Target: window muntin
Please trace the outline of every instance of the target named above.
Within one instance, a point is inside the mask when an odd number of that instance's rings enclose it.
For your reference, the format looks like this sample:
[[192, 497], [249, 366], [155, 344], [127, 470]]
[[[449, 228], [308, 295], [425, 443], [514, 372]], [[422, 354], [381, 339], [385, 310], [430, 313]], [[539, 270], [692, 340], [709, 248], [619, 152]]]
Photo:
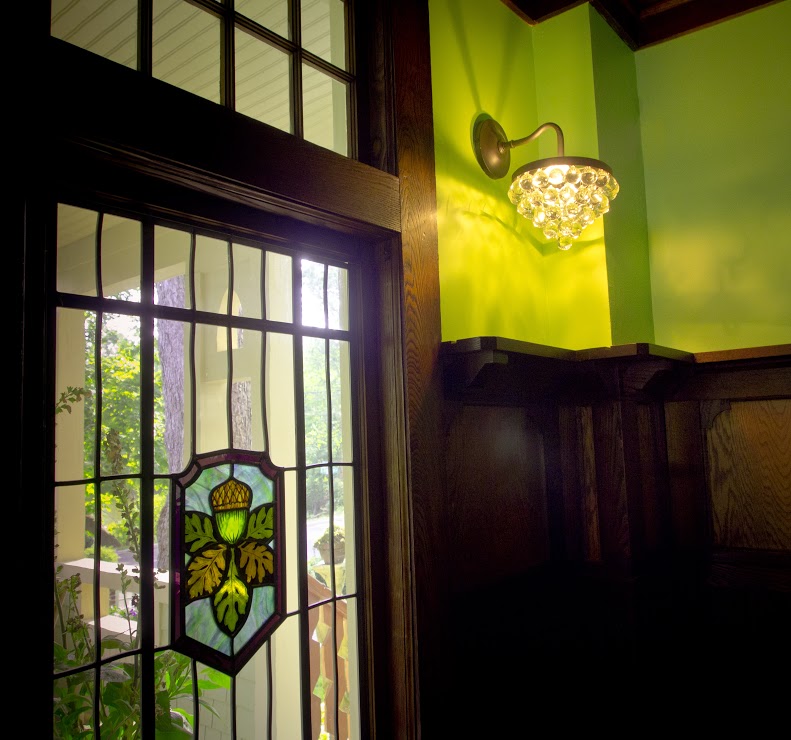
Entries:
[[[58, 289], [78, 284], [80, 291], [58, 290], [55, 396], [60, 388], [85, 388], [91, 395], [70, 403], [70, 410], [56, 415], [55, 496], [56, 513], [55, 540], [58, 583], [72, 574], [81, 578], [75, 594], [86, 623], [86, 650], [75, 665], [56, 659], [54, 708], [79, 682], [89, 709], [97, 686], [108, 711], [114, 708], [113, 690], [138, 699], [137, 707], [154, 698], [154, 687], [130, 668], [141, 654], [155, 660], [155, 677], [190, 675], [193, 665], [168, 647], [170, 616], [167, 501], [170, 482], [201, 451], [247, 447], [268, 452], [275, 464], [285, 469], [286, 619], [235, 678], [229, 679], [196, 662], [194, 668], [217, 687], [210, 692], [212, 706], [231, 706], [232, 696], [256, 698], [235, 704], [237, 737], [262, 735], [272, 703], [272, 737], [318, 737], [323, 730], [340, 737], [360, 737], [357, 596], [355, 584], [354, 508], [356, 479], [353, 452], [351, 355], [354, 338], [347, 330], [291, 322], [294, 300], [310, 267], [321, 276], [316, 303], [348, 327], [348, 265], [238, 241], [226, 235], [200, 233], [188, 227], [60, 204], [58, 230]], [[329, 521], [347, 530], [344, 559], [321, 563], [312, 544]], [[206, 707], [197, 718], [190, 694], [173, 697], [174, 709], [218, 727]], [[309, 520], [308, 501], [325, 496], [322, 521]], [[85, 550], [100, 531], [105, 550]], [[69, 738], [69, 727], [56, 715], [56, 731]], [[196, 258], [202, 244], [213, 246], [205, 262]], [[124, 529], [138, 533], [137, 542], [124, 541]], [[94, 648], [103, 638], [108, 650], [98, 657]], [[321, 388], [317, 396], [308, 391], [310, 382]], [[234, 737], [229, 719], [220, 727]], [[311, 480], [308, 456], [319, 481]], [[327, 437], [314, 444], [308, 433]], [[95, 270], [102, 254], [101, 277]], [[56, 629], [55, 643], [65, 636]]]
[[[350, 67], [349, 9], [343, 0], [240, 0], [229, 4], [206, 0], [153, 0], [151, 19], [147, 17], [145, 0], [53, 0], [51, 14], [51, 35], [126, 66], [137, 69], [191, 93], [346, 156], [355, 156], [350, 115], [355, 89], [355, 70]], [[151, 38], [149, 45], [138, 55], [139, 41]]]

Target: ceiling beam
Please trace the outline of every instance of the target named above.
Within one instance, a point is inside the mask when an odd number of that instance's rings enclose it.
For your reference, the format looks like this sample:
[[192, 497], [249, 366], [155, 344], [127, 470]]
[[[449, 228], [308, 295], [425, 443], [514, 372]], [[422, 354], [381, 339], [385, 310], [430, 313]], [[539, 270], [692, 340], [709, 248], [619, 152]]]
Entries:
[[[647, 47], [715, 24], [761, 7], [773, 4], [780, 0], [705, 0], [591, 0], [591, 4], [632, 50]], [[504, 4], [530, 25], [536, 25], [563, 12], [582, 4], [581, 0], [501, 0]]]

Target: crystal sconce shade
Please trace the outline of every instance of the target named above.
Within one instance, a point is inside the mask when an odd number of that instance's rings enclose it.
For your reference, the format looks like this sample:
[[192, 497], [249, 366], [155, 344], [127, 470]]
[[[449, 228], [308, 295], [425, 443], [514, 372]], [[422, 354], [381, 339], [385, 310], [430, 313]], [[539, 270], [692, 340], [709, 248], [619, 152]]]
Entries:
[[585, 227], [609, 210], [610, 202], [615, 199], [619, 191], [619, 186], [609, 167], [601, 161], [589, 158], [564, 156], [564, 139], [560, 127], [554, 123], [545, 123], [525, 138], [509, 141], [500, 125], [491, 118], [482, 118], [476, 123], [474, 131], [474, 147], [477, 160], [488, 176], [494, 179], [504, 178], [510, 167], [510, 149], [533, 140], [546, 130], [553, 129], [557, 134], [558, 156], [531, 162], [515, 171], [509, 191], [509, 198], [519, 213], [532, 222], [548, 239], [556, 240], [560, 249], [567, 250], [581, 234]]

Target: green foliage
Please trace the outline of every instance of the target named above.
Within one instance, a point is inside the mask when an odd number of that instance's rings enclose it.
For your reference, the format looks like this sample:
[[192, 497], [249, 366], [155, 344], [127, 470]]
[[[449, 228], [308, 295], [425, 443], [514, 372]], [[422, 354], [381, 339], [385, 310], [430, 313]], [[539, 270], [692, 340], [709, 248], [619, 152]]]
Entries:
[[[100, 546], [100, 560], [110, 562], [118, 562], [119, 559], [118, 554], [115, 549], [109, 546]], [[94, 557], [94, 546], [92, 545], [85, 549], [84, 553], [86, 557]]]
[[[342, 527], [335, 526], [334, 530], [333, 545], [335, 547], [345, 546], [345, 533]], [[318, 549], [328, 546], [330, 542], [330, 527], [328, 526], [324, 533], [315, 541], [314, 546]]]
[[[113, 441], [105, 443], [101, 464], [103, 472], [118, 474], [139, 473], [141, 444], [140, 433], [140, 358], [139, 325], [135, 319], [124, 323], [121, 329], [111, 321], [103, 323], [100, 337], [102, 393], [102, 417], [101, 439], [108, 440], [108, 435], [113, 434]], [[122, 542], [122, 546], [132, 549], [134, 544], [124, 539], [127, 529], [118, 516], [116, 490], [102, 490], [99, 495], [103, 522], [107, 531]], [[96, 407], [94, 396], [86, 391], [84, 422], [84, 468], [89, 474], [95, 467], [95, 453], [93, 441], [95, 437]], [[89, 382], [94, 382], [97, 374], [96, 361], [96, 313], [85, 312], [84, 332], [86, 365], [85, 375]], [[159, 470], [167, 470], [167, 454], [164, 438], [164, 402], [161, 394], [155, 394], [154, 403], [155, 429], [159, 431], [154, 440], [155, 467]], [[158, 517], [166, 499], [166, 485], [158, 484], [154, 497], [154, 516]], [[94, 486], [87, 485], [86, 512], [87, 516], [95, 516], [96, 502]], [[161, 385], [161, 371], [158, 354], [155, 354], [154, 385]], [[128, 300], [133, 296], [127, 292], [115, 297]], [[69, 403], [69, 397], [66, 393], [65, 403]]]
[[59, 398], [56, 402], [55, 413], [59, 414], [64, 412], [71, 413], [72, 409], [72, 405], [91, 395], [90, 391], [81, 387], [77, 387], [67, 386], [66, 391], [62, 392]]
[[[329, 434], [327, 414], [327, 394], [324, 340], [305, 342], [304, 370], [305, 420], [305, 437], [306, 459], [311, 463], [329, 460]], [[340, 342], [329, 342], [330, 390], [332, 400], [333, 460], [341, 460], [343, 455], [341, 446], [342, 410], [340, 399]], [[316, 516], [329, 510], [330, 467], [324, 466], [311, 468], [306, 471], [306, 500], [308, 516]], [[335, 507], [340, 509], [343, 505], [342, 490], [337, 479], [334, 481]]]
[[[55, 639], [53, 647], [53, 662], [55, 673], [69, 673], [53, 683], [54, 738], [68, 740], [94, 737], [95, 706], [93, 670], [79, 670], [97, 658], [93, 630], [80, 613], [81, 580], [79, 574], [63, 576], [63, 565], [57, 565], [55, 582]], [[126, 635], [101, 638], [98, 648], [101, 659], [118, 653], [119, 659], [101, 667], [100, 695], [98, 704], [101, 737], [113, 740], [135, 740], [140, 737], [141, 695], [139, 640], [136, 621], [139, 595], [126, 596], [134, 582], [139, 582], [138, 576], [128, 572], [124, 564], [119, 563], [117, 569], [120, 575], [123, 605], [112, 608], [111, 612], [127, 620]], [[193, 697], [193, 684], [196, 678], [200, 705], [208, 712], [217, 714], [201, 695], [209, 689], [230, 689], [230, 677], [206, 666], [195, 676], [190, 658], [169, 650], [157, 652], [154, 662], [156, 694], [156, 737], [160, 740], [192, 737], [193, 715], [177, 705], [180, 701], [190, 705]], [[140, 562], [137, 498], [123, 481], [114, 481], [110, 496], [116, 508], [133, 556]], [[125, 457], [121, 449], [120, 434], [110, 428], [105, 439], [105, 448], [111, 469], [114, 473], [123, 466]], [[58, 407], [71, 414], [71, 404], [88, 396], [82, 388], [70, 388], [59, 398]], [[102, 560], [117, 560], [117, 555], [101, 549]]]

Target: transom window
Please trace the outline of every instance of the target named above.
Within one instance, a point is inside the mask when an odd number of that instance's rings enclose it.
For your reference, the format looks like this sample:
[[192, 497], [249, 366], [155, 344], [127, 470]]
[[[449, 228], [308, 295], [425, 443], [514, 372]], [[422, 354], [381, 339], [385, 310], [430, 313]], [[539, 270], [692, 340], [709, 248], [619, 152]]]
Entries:
[[350, 7], [344, 0], [111, 0], [51, 0], [51, 35], [118, 63], [134, 69], [345, 156], [356, 157], [352, 116], [355, 78], [350, 49]]
[[356, 506], [360, 476], [356, 451], [354, 356], [358, 348], [350, 307], [355, 263], [280, 244], [276, 246], [143, 216], [60, 203], [57, 216], [57, 280], [52, 299], [56, 317], [55, 374], [52, 392], [55, 433], [53, 497], [55, 570], [53, 707], [55, 738], [137, 738], [147, 725], [158, 737], [348, 739], [361, 738], [360, 659], [362, 597], [357, 588]]

